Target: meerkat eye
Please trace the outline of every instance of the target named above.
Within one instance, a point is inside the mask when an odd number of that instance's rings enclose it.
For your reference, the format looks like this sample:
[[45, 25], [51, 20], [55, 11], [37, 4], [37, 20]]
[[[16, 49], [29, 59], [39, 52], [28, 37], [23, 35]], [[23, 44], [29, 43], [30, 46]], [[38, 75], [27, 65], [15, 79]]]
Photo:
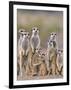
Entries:
[[51, 43], [53, 42], [52, 40]]
[[44, 56], [45, 56], [45, 54], [41, 54]]
[[27, 35], [25, 34], [24, 34], [25, 36]]
[[50, 34], [53, 35], [53, 34], [54, 33]]
[[35, 28], [32, 29], [35, 30]]
[[63, 52], [61, 49], [61, 54]]
[[29, 33], [28, 36], [30, 35]]
[[19, 32], [24, 32], [22, 30]]

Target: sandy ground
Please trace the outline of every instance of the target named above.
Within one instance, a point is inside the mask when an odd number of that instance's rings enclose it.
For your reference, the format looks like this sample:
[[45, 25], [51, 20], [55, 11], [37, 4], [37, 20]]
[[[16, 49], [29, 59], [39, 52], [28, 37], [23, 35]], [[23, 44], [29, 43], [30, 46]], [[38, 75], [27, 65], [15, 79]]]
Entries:
[[51, 75], [48, 75], [44, 76], [24, 76], [22, 77], [18, 76], [17, 80], [33, 80], [46, 79], [54, 79], [63, 78], [63, 76], [59, 75], [53, 75], [55, 76]]

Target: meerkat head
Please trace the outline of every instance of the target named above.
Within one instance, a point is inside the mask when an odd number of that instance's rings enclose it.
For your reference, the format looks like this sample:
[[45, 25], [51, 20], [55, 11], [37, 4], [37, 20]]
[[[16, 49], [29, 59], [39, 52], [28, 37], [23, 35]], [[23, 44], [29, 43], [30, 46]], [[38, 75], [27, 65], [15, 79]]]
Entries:
[[39, 31], [37, 27], [33, 27], [32, 30], [32, 34], [36, 35], [39, 34]]
[[40, 53], [39, 54], [41, 53], [41, 49], [39, 48], [40, 49], [36, 48], [36, 53]]
[[43, 53], [39, 54], [40, 59], [41, 57], [41, 62], [45, 62], [45, 55], [46, 54]]
[[29, 40], [30, 36], [29, 32], [26, 32], [26, 38], [28, 38]]
[[26, 38], [24, 39], [29, 39], [30, 37], [29, 32], [25, 32], [24, 34], [23, 32], [23, 39]]
[[63, 55], [63, 50], [58, 50], [58, 54], [59, 56]]
[[23, 36], [25, 33], [25, 29], [19, 29], [18, 33], [19, 33], [20, 36]]
[[50, 38], [54, 40], [56, 38], [56, 34], [57, 33], [53, 32], [50, 34]]
[[44, 58], [46, 57], [44, 56], [46, 56], [44, 52], [40, 52], [42, 53], [39, 53], [39, 57]]

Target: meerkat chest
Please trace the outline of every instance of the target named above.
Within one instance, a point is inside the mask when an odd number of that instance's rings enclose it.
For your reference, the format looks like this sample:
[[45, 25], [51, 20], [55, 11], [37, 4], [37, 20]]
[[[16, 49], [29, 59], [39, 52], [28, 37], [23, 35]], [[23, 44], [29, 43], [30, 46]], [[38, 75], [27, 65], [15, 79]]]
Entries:
[[55, 55], [56, 53], [56, 49], [52, 48], [51, 49], [50, 47], [49, 52], [51, 55]]
[[37, 36], [33, 36], [32, 39], [32, 44], [36, 47], [39, 42], [39, 37]]
[[32, 41], [36, 42], [37, 40], [38, 42], [39, 37], [37, 36], [33, 36], [32, 39]]
[[22, 47], [23, 49], [27, 49], [29, 45], [29, 40], [25, 39], [22, 41]]

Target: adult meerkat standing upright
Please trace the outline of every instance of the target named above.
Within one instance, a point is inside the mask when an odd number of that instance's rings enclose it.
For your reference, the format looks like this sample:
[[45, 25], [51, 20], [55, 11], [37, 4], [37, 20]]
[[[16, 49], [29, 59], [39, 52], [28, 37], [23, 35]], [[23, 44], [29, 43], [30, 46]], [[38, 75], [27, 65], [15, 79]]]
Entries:
[[54, 41], [50, 41], [50, 45], [49, 43], [50, 47], [48, 49], [48, 55], [49, 67], [49, 74], [51, 74], [55, 75], [56, 73], [56, 63], [57, 55], [57, 51], [55, 47], [54, 46]]
[[[20, 61], [19, 65], [20, 63], [20, 74], [22, 77], [23, 73], [23, 65], [27, 66], [26, 65], [25, 63], [28, 62], [26, 60], [27, 54], [28, 56], [30, 42], [29, 38], [29, 34], [30, 33], [27, 32], [23, 33], [23, 34], [21, 42], [21, 47], [19, 51]], [[23, 59], [24, 56], [24, 61]]]
[[38, 31], [37, 27], [33, 27], [32, 30], [32, 34], [30, 42], [31, 43], [32, 53], [35, 53], [36, 49], [39, 49], [40, 47], [40, 43], [39, 30]]
[[29, 32], [25, 32], [25, 34], [23, 36], [22, 43], [23, 55], [26, 55], [27, 56], [29, 51], [30, 43], [30, 39]]
[[20, 50], [22, 47], [22, 43], [23, 35], [25, 34], [25, 30], [23, 29], [21, 29], [18, 31], [19, 35], [18, 46], [18, 55], [19, 57]]
[[23, 29], [19, 29], [18, 33], [19, 37], [18, 41], [17, 54], [18, 59], [17, 64], [17, 70], [18, 76], [20, 73], [20, 69], [21, 71], [20, 65], [20, 61], [22, 60], [20, 60], [22, 57], [21, 53], [22, 55], [22, 44], [23, 34], [25, 34], [25, 30]]

